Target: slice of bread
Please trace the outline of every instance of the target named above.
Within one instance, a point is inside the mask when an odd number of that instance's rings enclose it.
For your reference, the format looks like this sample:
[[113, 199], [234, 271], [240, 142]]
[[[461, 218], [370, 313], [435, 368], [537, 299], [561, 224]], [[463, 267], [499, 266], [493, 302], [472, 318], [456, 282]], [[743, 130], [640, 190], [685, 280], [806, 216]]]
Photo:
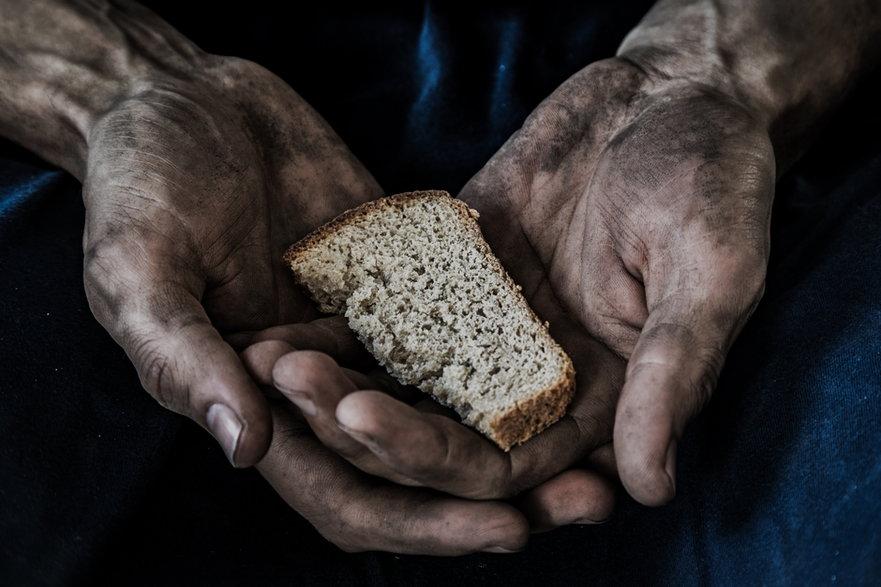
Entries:
[[562, 417], [574, 394], [574, 371], [570, 359], [550, 335], [483, 239], [473, 210], [444, 191], [422, 191], [394, 195], [369, 202], [340, 215], [290, 247], [283, 258], [291, 266], [297, 282], [306, 287], [322, 312], [344, 314], [352, 330], [385, 368], [402, 383], [415, 386], [456, 411], [465, 423], [477, 429], [506, 451], [523, 442]]

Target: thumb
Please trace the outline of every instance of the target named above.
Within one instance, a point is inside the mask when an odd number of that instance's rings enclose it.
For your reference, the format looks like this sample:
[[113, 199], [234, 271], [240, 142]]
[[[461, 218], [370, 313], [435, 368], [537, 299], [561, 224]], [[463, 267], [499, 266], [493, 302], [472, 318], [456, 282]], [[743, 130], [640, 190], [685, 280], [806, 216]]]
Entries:
[[256, 464], [268, 449], [272, 433], [270, 412], [265, 399], [247, 373], [235, 352], [212, 325], [192, 287], [144, 272], [119, 270], [120, 258], [114, 258], [115, 272], [104, 271], [109, 265], [106, 257], [94, 252], [86, 258], [86, 290], [93, 313], [116, 341], [122, 346], [135, 367], [143, 386], [162, 406], [191, 418], [213, 434], [234, 466], [245, 467]]
[[675, 493], [677, 447], [685, 426], [701, 409], [709, 399], [718, 379], [728, 348], [750, 312], [720, 312], [718, 306], [706, 304], [690, 312], [678, 312], [666, 306], [659, 307], [649, 316], [628, 363], [625, 382], [617, 407], [614, 431], [615, 456], [622, 483], [632, 497], [645, 505], [660, 505], [672, 499]]

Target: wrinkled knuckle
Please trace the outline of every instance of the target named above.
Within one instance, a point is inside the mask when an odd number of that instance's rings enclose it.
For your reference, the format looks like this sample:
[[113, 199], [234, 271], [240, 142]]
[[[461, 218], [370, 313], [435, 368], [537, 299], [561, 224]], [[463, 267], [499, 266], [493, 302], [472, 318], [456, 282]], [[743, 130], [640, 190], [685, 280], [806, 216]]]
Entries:
[[550, 138], [560, 129], [569, 129], [579, 124], [579, 114], [566, 102], [554, 97], [549, 97], [528, 117], [524, 128], [528, 129], [532, 132], [540, 133]]
[[100, 301], [109, 302], [120, 296], [119, 288], [113, 285], [119, 283], [120, 277], [125, 275], [123, 269], [120, 265], [124, 247], [120, 240], [113, 237], [105, 237], [87, 246], [84, 251], [83, 275], [86, 292], [92, 302]]
[[[454, 448], [454, 444], [447, 435], [435, 430], [434, 438], [437, 443], [438, 449], [441, 456], [440, 462], [442, 471], [449, 470], [456, 470], [458, 461], [456, 452]], [[434, 472], [436, 470], [426, 462], [420, 473], [426, 475]]]
[[[547, 448], [538, 446], [534, 444], [527, 443], [520, 447], [518, 453], [510, 459], [510, 475], [499, 487], [501, 494], [491, 497], [495, 499], [506, 499], [516, 496], [546, 480], [548, 476], [546, 468], [542, 466], [547, 459]], [[563, 426], [575, 426], [574, 421], [567, 415], [556, 424]]]
[[600, 445], [611, 440], [612, 434], [612, 424], [614, 420], [615, 407], [613, 403], [605, 398], [598, 398], [593, 400], [593, 406], [584, 412], [572, 413], [571, 416], [578, 430], [578, 437], [582, 439], [591, 439], [593, 444]]
[[640, 337], [640, 329], [632, 323], [622, 318], [620, 311], [616, 311], [610, 300], [600, 298], [606, 294], [598, 292], [596, 296], [590, 297], [602, 300], [589, 302], [588, 309], [585, 313], [583, 320], [585, 327], [592, 336], [621, 358], [628, 358]]
[[652, 343], [658, 343], [666, 340], [675, 341], [684, 348], [692, 348], [696, 342], [696, 337], [693, 328], [689, 325], [683, 322], [667, 320], [668, 321], [659, 322], [650, 327], [647, 331], [642, 333], [642, 338], [645, 342]]
[[102, 240], [87, 247], [84, 251], [84, 278], [87, 286], [100, 283], [111, 273], [108, 261], [110, 256], [106, 243]]
[[532, 480], [523, 475], [513, 478], [509, 469], [503, 475], [491, 477], [486, 483], [477, 487], [473, 490], [471, 495], [465, 495], [466, 498], [485, 500], [509, 499], [514, 497], [534, 485]]
[[[181, 397], [181, 390], [177, 380], [175, 363], [173, 358], [162, 352], [150, 341], [144, 341], [134, 347], [131, 353], [133, 361], [137, 367], [143, 386], [162, 407], [180, 413], [189, 405], [188, 397]], [[182, 393], [186, 396], [185, 388]]]
[[[514, 478], [509, 458], [486, 461], [480, 455], [480, 449], [462, 451], [454, 442], [442, 435], [438, 435], [438, 442], [443, 455], [439, 461], [439, 466], [426, 462], [419, 479], [429, 486], [447, 483], [452, 475], [459, 479], [457, 494], [464, 498], [481, 500], [510, 498], [523, 490]], [[463, 468], [462, 463], [482, 462], [484, 466], [480, 475], [469, 474]]]
[[535, 158], [539, 162], [545, 158], [558, 164], [563, 160], [565, 154], [571, 150], [581, 136], [585, 125], [583, 114], [576, 109], [565, 96], [559, 96], [555, 94], [547, 98], [527, 117], [522, 127], [514, 137], [513, 143], [515, 151], [528, 159]]
[[461, 467], [462, 460], [461, 455], [457, 453], [456, 448], [447, 435], [442, 431], [432, 427], [426, 430], [427, 435], [426, 446], [431, 447], [431, 458], [424, 458], [416, 459], [408, 464], [407, 476], [419, 480], [422, 484], [431, 485], [446, 479], [451, 471], [458, 471]]
[[725, 352], [719, 348], [708, 348], [703, 350], [698, 358], [700, 367], [699, 366], [698, 376], [692, 383], [690, 391], [691, 399], [690, 403], [694, 408], [695, 413], [705, 406], [709, 401], [715, 389], [717, 383], [721, 374], [725, 359]]

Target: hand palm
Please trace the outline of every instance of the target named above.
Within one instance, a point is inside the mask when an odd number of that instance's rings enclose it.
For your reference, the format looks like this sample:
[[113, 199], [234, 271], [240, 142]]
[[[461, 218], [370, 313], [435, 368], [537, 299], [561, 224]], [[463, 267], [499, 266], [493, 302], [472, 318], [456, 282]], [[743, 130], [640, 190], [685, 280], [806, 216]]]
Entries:
[[[761, 295], [768, 245], [768, 223], [774, 176], [773, 152], [762, 125], [737, 104], [703, 88], [648, 83], [646, 73], [618, 59], [597, 63], [574, 76], [537, 108], [524, 125], [460, 194], [482, 212], [488, 237], [516, 279], [548, 301], [556, 297], [560, 307], [535, 299], [536, 308], [554, 324], [556, 315], [579, 325], [579, 338], [560, 339], [571, 353], [584, 354], [587, 337], [595, 337], [629, 363], [616, 423], [617, 461], [626, 460], [622, 479], [637, 499], [654, 504], [671, 497], [662, 480], [646, 478], [645, 470], [664, 471], [673, 479], [668, 447], [711, 393], [729, 345]], [[597, 354], [594, 350], [576, 368], [579, 378], [591, 377]], [[611, 419], [599, 425], [610, 429]]]
[[205, 412], [218, 402], [233, 409], [243, 430], [257, 437], [253, 442], [227, 438], [226, 449], [231, 459], [248, 465], [261, 456], [268, 442], [268, 417], [264, 403], [233, 352], [220, 337], [286, 322], [304, 321], [315, 313], [303, 295], [295, 290], [280, 257], [286, 246], [340, 211], [378, 195], [380, 188], [323, 120], [278, 78], [253, 63], [220, 57], [203, 80], [166, 79], [116, 105], [92, 128], [84, 189], [86, 208], [86, 289], [95, 315], [130, 354], [145, 386], [163, 405], [187, 414], [221, 435], [236, 419], [215, 426]]

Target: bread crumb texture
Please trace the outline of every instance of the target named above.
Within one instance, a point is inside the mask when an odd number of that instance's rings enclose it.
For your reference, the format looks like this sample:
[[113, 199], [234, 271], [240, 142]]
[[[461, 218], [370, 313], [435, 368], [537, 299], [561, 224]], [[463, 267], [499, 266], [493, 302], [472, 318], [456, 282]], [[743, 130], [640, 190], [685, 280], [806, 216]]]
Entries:
[[322, 312], [345, 315], [352, 330], [382, 365], [401, 382], [429, 393], [439, 402], [453, 408], [467, 425], [473, 426], [505, 450], [530, 438], [560, 418], [574, 395], [574, 372], [570, 359], [548, 333], [547, 323], [541, 323], [482, 237], [474, 211], [444, 191], [423, 191], [387, 196], [348, 211], [296, 243], [284, 254], [299, 283], [307, 288]]

